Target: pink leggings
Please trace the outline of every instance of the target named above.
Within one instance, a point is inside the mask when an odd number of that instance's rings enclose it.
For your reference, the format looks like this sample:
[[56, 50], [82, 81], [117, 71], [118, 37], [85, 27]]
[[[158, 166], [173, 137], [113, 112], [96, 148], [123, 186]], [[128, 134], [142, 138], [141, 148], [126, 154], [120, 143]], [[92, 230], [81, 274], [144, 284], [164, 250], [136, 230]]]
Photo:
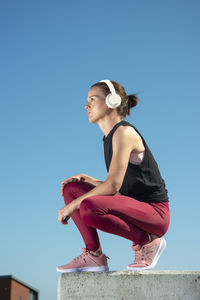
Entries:
[[[167, 202], [151, 203], [141, 202], [130, 197], [121, 195], [99, 195], [86, 198], [82, 202], [79, 209], [74, 212], [72, 218], [83, 238], [85, 245], [88, 250], [95, 251], [100, 247], [100, 244], [97, 229], [120, 236], [132, 241], [135, 244], [144, 244], [149, 240], [148, 233], [154, 234], [160, 237], [165, 234], [169, 226], [170, 215], [169, 214], [169, 206]], [[91, 190], [94, 186], [85, 182], [69, 182], [64, 189], [64, 200], [66, 205], [75, 199]]]

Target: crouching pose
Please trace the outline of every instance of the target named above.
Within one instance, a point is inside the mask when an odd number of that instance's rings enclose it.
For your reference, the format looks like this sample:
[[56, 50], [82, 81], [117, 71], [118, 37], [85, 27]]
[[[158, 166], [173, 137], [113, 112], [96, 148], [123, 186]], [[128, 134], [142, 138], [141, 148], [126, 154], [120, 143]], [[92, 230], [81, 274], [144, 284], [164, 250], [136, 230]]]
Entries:
[[72, 176], [62, 182], [61, 191], [66, 206], [59, 210], [58, 221], [66, 225], [71, 216], [82, 237], [85, 245], [80, 255], [67, 264], [57, 267], [57, 272], [108, 271], [107, 256], [103, 253], [99, 239], [97, 229], [109, 233], [120, 236], [132, 242], [132, 249], [135, 253], [134, 261], [126, 267], [130, 270], [146, 270], [154, 267], [166, 246], [166, 242], [163, 236], [168, 230], [170, 217], [169, 210], [169, 202], [164, 180], [162, 178], [157, 164], [148, 146], [139, 131], [130, 123], [123, 119], [130, 114], [130, 108], [135, 107], [139, 99], [134, 95], [127, 95], [123, 86], [114, 81], [104, 80], [92, 85], [85, 105], [90, 123], [97, 123], [104, 134], [103, 139], [104, 154], [108, 175], [105, 181], [100, 181], [90, 176], [83, 174]]

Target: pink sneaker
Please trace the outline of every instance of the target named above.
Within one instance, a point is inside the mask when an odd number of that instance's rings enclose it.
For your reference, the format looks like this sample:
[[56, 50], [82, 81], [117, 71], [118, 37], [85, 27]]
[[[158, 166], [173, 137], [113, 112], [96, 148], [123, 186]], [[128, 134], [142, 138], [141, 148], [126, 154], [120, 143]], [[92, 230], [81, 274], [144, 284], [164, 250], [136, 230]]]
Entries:
[[133, 264], [129, 264], [127, 267], [128, 270], [145, 270], [154, 268], [166, 246], [166, 242], [164, 238], [156, 238], [151, 242], [147, 244], [142, 246], [138, 245], [132, 246], [132, 248], [135, 252], [135, 260]]
[[82, 250], [82, 254], [79, 256], [75, 258], [69, 263], [65, 265], [57, 267], [57, 271], [62, 273], [71, 272], [93, 272], [108, 271], [109, 269], [107, 263], [107, 258], [105, 254], [101, 254], [100, 256], [96, 257], [90, 254], [88, 250], [84, 248]]

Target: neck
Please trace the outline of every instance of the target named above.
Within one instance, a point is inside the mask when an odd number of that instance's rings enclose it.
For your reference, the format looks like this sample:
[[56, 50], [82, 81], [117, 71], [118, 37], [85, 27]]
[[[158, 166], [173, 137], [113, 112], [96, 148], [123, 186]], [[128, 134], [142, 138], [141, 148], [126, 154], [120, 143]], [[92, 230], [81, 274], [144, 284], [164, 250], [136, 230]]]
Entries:
[[105, 116], [105, 118], [104, 119], [100, 119], [97, 123], [104, 134], [106, 138], [106, 136], [107, 136], [114, 126], [122, 120], [124, 119], [119, 116], [113, 116], [112, 118], [110, 114], [109, 116]]

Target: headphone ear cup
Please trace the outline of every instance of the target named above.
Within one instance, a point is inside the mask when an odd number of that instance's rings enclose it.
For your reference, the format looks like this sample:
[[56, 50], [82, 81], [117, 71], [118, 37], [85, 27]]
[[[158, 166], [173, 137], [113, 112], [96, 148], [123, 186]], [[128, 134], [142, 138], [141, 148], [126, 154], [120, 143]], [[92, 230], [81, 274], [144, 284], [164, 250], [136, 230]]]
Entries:
[[121, 97], [117, 94], [111, 94], [111, 93], [107, 95], [106, 98], [106, 103], [108, 107], [113, 109], [118, 107], [119, 105], [120, 107], [121, 101]]

